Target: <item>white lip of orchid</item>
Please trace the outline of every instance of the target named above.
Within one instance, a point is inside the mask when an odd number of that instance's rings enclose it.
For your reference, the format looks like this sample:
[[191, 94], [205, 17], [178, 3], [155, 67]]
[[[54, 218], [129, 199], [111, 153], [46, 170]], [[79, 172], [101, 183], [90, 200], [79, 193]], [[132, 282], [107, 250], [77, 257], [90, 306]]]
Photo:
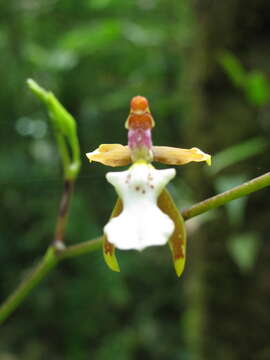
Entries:
[[157, 170], [149, 164], [143, 163], [136, 163], [129, 170], [120, 172], [113, 172], [107, 173], [106, 178], [115, 188], [123, 203], [123, 211], [118, 217], [112, 218], [104, 228], [104, 232], [110, 242], [118, 249], [127, 250], [133, 249], [142, 250], [148, 246], [165, 245], [174, 231], [174, 224], [172, 220], [157, 207], [157, 200], [162, 190], [175, 175], [175, 169]]

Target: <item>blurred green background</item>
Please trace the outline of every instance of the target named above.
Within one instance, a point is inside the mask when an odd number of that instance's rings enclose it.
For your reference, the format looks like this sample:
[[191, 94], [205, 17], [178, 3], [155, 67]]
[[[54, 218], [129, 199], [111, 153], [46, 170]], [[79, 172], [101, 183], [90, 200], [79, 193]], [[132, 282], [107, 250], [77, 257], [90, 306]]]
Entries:
[[[66, 239], [69, 244], [87, 240], [100, 235], [115, 201], [115, 193], [103, 176], [110, 169], [98, 164], [89, 164], [84, 154], [102, 143], [126, 143], [125, 123], [131, 97], [139, 94], [148, 97], [156, 123], [153, 136], [155, 144], [190, 148], [196, 146], [213, 155], [213, 168], [200, 164], [191, 164], [177, 169], [178, 175], [169, 188], [180, 209], [269, 171], [270, 97], [270, 61], [269, 22], [270, 2], [266, 0], [198, 0], [83, 0], [11, 0], [0, 2], [0, 123], [0, 262], [1, 266], [0, 299], [4, 300], [41, 256], [52, 239], [62, 184], [59, 156], [44, 108], [27, 88], [25, 81], [30, 76], [55, 94], [77, 120], [82, 153], [82, 170], [77, 181]], [[118, 359], [229, 360], [247, 359], [270, 360], [270, 293], [269, 190], [266, 189], [188, 222], [188, 253], [186, 270], [179, 280], [175, 275], [168, 248], [149, 248], [142, 253], [118, 252], [121, 274], [110, 272], [105, 265], [100, 251], [65, 261], [44, 280], [0, 329], [0, 360]]]

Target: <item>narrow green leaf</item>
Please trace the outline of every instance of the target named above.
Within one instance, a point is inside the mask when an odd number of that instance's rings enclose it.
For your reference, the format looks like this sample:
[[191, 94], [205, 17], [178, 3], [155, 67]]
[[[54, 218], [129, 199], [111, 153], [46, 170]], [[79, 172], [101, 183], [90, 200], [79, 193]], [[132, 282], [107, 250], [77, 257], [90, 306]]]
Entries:
[[246, 82], [247, 74], [244, 68], [238, 59], [232, 53], [228, 51], [224, 51], [219, 57], [219, 61], [226, 73], [234, 84], [235, 85], [239, 87], [244, 86], [245, 82]]
[[207, 168], [207, 170], [210, 174], [214, 175], [216, 174], [225, 168], [235, 164], [240, 161], [245, 160], [262, 152], [267, 148], [268, 142], [264, 138], [260, 137], [255, 137], [257, 138], [252, 138], [239, 144], [235, 145], [224, 150], [220, 152], [213, 157], [213, 163], [212, 167]]
[[262, 72], [258, 71], [253, 71], [253, 72], [249, 74], [247, 81], [245, 85], [245, 89], [246, 95], [249, 101], [253, 104], [259, 106], [261, 106], [265, 104], [269, 101], [270, 97], [270, 89], [269, 82], [265, 75]]
[[106, 20], [101, 20], [85, 25], [76, 28], [66, 33], [59, 42], [59, 48], [75, 51], [83, 55], [94, 54], [98, 51], [110, 47], [116, 41], [121, 37], [122, 29], [121, 22], [117, 20], [105, 19]]

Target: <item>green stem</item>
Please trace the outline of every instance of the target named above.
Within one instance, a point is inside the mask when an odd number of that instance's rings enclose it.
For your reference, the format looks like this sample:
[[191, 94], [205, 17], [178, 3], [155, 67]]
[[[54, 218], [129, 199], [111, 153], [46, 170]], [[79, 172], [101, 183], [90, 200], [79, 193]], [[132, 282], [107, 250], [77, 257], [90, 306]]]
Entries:
[[64, 236], [67, 223], [71, 199], [73, 194], [74, 182], [73, 180], [67, 179], [66, 179], [64, 183], [64, 188], [61, 199], [56, 223], [55, 235], [53, 243], [57, 250], [58, 249], [62, 249], [64, 246]]
[[76, 245], [70, 246], [65, 249], [59, 253], [58, 258], [60, 260], [61, 260], [78, 256], [94, 251], [102, 247], [102, 240], [103, 236], [93, 239], [89, 240]]
[[186, 220], [223, 205], [228, 202], [241, 197], [245, 196], [261, 189], [270, 185], [270, 172], [253, 179], [247, 182], [215, 196], [194, 205], [189, 208], [182, 211], [183, 218]]
[[5, 321], [5, 320], [18, 306], [35, 286], [46, 276], [49, 271], [57, 265], [58, 260], [55, 254], [54, 249], [50, 247], [47, 251], [42, 259], [31, 272], [22, 282], [17, 288], [7, 299], [2, 305], [0, 309], [0, 324]]
[[71, 161], [66, 142], [63, 135], [56, 129], [55, 130], [55, 136], [58, 146], [58, 150], [60, 154], [62, 162], [63, 170], [64, 174], [64, 178], [67, 179], [69, 174], [69, 169]]
[[22, 282], [17, 288], [6, 300], [0, 307], [0, 324], [4, 322], [15, 310], [36, 285], [38, 285], [41, 280], [63, 259], [77, 256], [94, 251], [101, 247], [102, 241], [102, 237], [96, 239], [87, 241], [81, 244], [70, 246], [64, 250], [59, 252], [53, 247], [49, 247], [43, 258], [41, 260], [33, 269], [30, 273]]
[[[5, 301], [0, 308], [0, 324], [4, 321], [19, 305], [30, 292], [47, 274], [51, 270], [61, 261], [65, 259], [74, 257], [94, 251], [100, 248], [102, 244], [102, 236], [93, 240], [90, 240], [77, 245], [70, 246], [60, 251], [56, 251], [53, 247], [49, 247], [45, 255], [41, 261], [33, 270], [30, 274]], [[223, 193], [196, 204], [189, 208], [184, 210], [182, 214], [185, 220], [189, 219], [212, 209], [223, 205], [228, 202], [240, 197], [244, 196], [270, 185], [270, 172], [265, 174], [252, 180], [234, 188]]]

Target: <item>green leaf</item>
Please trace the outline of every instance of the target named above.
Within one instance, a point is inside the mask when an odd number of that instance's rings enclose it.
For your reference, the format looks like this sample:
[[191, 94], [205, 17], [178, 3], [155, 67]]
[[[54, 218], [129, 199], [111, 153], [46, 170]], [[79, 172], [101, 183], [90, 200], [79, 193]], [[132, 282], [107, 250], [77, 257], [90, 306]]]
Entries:
[[75, 67], [78, 61], [78, 59], [75, 52], [69, 50], [59, 49], [58, 48], [54, 49], [42, 47], [41, 45], [33, 42], [25, 44], [24, 54], [25, 58], [30, 62], [32, 66], [39, 67], [43, 69], [43, 71], [47, 70], [51, 72], [54, 71], [62, 71], [69, 70]]
[[231, 52], [227, 51], [224, 51], [219, 57], [219, 61], [226, 73], [229, 77], [235, 86], [240, 87], [244, 85], [247, 77], [247, 74], [244, 68], [236, 56], [234, 56]]
[[269, 143], [262, 137], [257, 137], [248, 140], [241, 143], [228, 148], [220, 152], [213, 157], [212, 166], [207, 169], [210, 174], [214, 175], [222, 170], [227, 167], [235, 164], [240, 161], [245, 160], [264, 151]]
[[240, 88], [244, 91], [246, 98], [254, 105], [261, 106], [265, 104], [269, 101], [270, 97], [270, 87], [269, 82], [267, 78], [262, 72], [257, 70], [247, 73], [244, 68], [236, 56], [226, 50], [225, 52], [219, 56], [219, 61], [225, 71], [231, 80], [234, 85]]
[[89, 6], [91, 8], [97, 10], [101, 10], [111, 5], [112, 3], [113, 5], [114, 0], [90, 0], [90, 1], [88, 0]]
[[248, 77], [247, 81], [245, 85], [245, 89], [246, 95], [250, 102], [255, 105], [261, 106], [265, 104], [269, 101], [270, 97], [270, 88], [269, 83], [266, 77], [263, 73], [258, 71], [253, 71]]
[[76, 27], [76, 29], [72, 30], [62, 37], [59, 42], [59, 47], [62, 48], [75, 51], [82, 54], [92, 54], [97, 51], [101, 50], [110, 46], [119, 39], [122, 33], [122, 28], [121, 23], [117, 20], [113, 20], [109, 19], [100, 21], [79, 27]]

